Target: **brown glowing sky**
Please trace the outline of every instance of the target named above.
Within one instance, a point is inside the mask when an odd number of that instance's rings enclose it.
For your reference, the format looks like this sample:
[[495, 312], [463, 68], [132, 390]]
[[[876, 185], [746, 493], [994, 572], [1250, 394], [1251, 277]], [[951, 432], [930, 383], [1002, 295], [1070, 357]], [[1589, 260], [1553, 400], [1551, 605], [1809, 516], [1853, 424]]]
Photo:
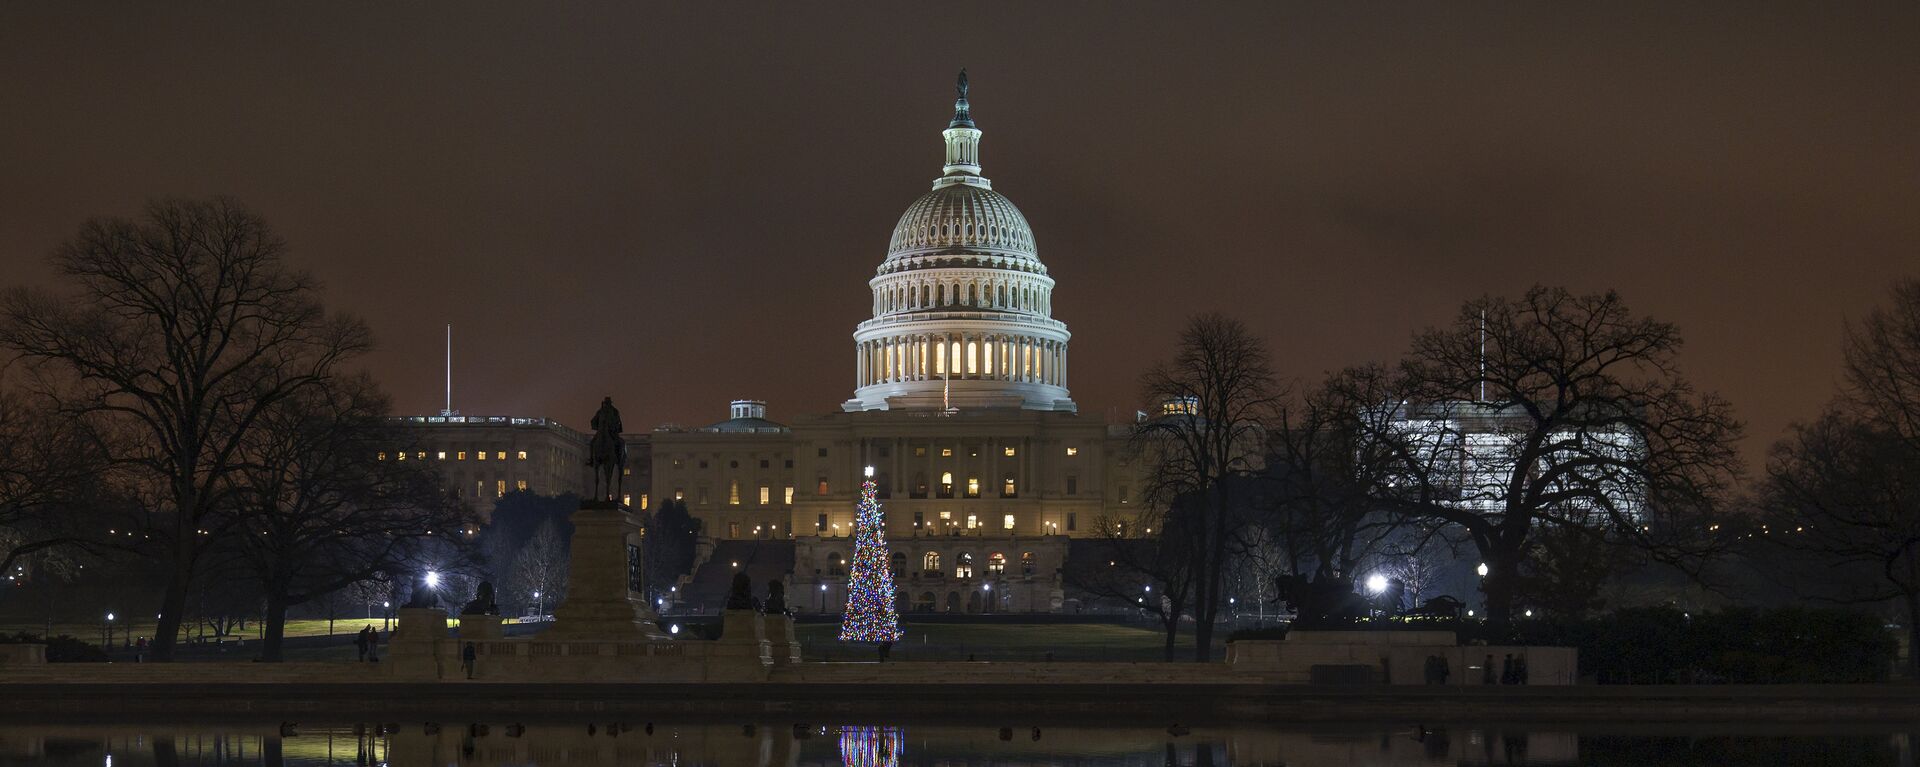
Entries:
[[851, 330], [869, 307], [866, 286], [897, 216], [937, 173], [954, 68], [969, 66], [987, 176], [1027, 213], [1059, 288], [1054, 309], [1074, 332], [1072, 391], [1086, 413], [1132, 412], [1137, 372], [1191, 311], [1222, 308], [1267, 335], [1286, 372], [1301, 376], [1398, 352], [1414, 329], [1445, 320], [1464, 297], [1546, 283], [1622, 290], [1638, 310], [1682, 324], [1688, 373], [1733, 400], [1751, 427], [1749, 457], [1830, 396], [1842, 321], [1880, 299], [1891, 280], [1920, 272], [1920, 7], [1912, 3], [1601, 4], [1224, 6], [989, 3], [830, 13], [806, 2], [708, 14], [691, 3], [640, 8], [312, 3], [297, 7], [48, 3], [0, 8], [0, 261], [8, 283], [45, 281], [44, 255], [90, 215], [134, 213], [149, 196], [233, 194], [267, 214], [329, 288], [330, 303], [368, 319], [382, 343], [369, 362], [407, 413], [441, 406], [441, 323], [455, 323], [455, 407], [469, 414], [542, 414], [581, 427], [602, 394], [613, 394], [630, 427], [719, 420], [730, 396], [770, 398], [775, 419], [834, 409], [852, 388]]

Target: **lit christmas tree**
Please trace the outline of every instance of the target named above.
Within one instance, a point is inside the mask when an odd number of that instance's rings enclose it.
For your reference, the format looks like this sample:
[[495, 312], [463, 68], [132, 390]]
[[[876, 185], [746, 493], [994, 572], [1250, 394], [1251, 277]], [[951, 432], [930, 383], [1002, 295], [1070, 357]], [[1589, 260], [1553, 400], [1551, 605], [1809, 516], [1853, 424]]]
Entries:
[[855, 529], [855, 546], [848, 572], [847, 601], [839, 640], [844, 641], [875, 642], [894, 642], [901, 637], [895, 606], [894, 586], [884, 534], [882, 510], [877, 500], [872, 467], [868, 467], [856, 511]]

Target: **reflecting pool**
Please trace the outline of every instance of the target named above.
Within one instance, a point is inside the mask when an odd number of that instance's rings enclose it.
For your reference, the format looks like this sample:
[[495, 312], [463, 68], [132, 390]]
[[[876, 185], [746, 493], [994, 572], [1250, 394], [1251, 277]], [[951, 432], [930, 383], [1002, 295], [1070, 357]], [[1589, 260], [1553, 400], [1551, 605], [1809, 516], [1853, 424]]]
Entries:
[[1873, 728], [1791, 730], [1777, 726], [1661, 725], [1657, 727], [1427, 724], [1293, 727], [1256, 725], [1139, 727], [914, 724], [611, 722], [413, 722], [348, 724], [329, 723], [93, 725], [0, 725], [0, 765], [85, 765], [105, 767], [235, 765], [462, 765], [741, 767], [1274, 767], [1457, 765], [1914, 765], [1909, 733]]

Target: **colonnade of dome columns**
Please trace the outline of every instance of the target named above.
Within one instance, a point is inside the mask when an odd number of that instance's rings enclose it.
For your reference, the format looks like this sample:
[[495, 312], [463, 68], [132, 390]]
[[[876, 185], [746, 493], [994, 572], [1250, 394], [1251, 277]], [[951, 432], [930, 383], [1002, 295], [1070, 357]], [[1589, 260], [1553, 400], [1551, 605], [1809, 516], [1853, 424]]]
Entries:
[[1051, 315], [1050, 291], [1046, 286], [1029, 280], [984, 278], [942, 279], [909, 278], [890, 282], [875, 289], [874, 314], [878, 316], [886, 313], [957, 306], [996, 309], [1005, 309]]
[[961, 380], [992, 380], [1066, 386], [1066, 342], [1006, 334], [966, 333], [900, 335], [866, 341], [858, 345], [858, 386], [866, 386], [891, 382], [940, 380], [946, 378]]

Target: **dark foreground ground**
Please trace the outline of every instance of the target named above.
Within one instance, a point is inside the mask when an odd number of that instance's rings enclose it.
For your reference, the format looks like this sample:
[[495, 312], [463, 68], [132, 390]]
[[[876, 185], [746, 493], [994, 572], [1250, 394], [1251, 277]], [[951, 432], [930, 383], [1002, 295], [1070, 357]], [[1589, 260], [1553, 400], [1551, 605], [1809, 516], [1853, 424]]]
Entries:
[[1896, 723], [1920, 720], [1920, 685], [1608, 686], [1471, 688], [1278, 686], [1209, 684], [1093, 684], [1071, 685], [973, 684], [957, 679], [940, 685], [825, 684], [578, 684], [373, 682], [346, 684], [219, 684], [29, 683], [0, 684], [0, 717], [7, 720], [88, 721], [225, 718], [366, 721], [443, 718], [530, 720], [612, 716], [628, 720], [797, 718], [801, 720], [872, 718], [998, 721], [1017, 716], [1058, 722], [1327, 721], [1349, 720], [1563, 722], [1667, 722]]

